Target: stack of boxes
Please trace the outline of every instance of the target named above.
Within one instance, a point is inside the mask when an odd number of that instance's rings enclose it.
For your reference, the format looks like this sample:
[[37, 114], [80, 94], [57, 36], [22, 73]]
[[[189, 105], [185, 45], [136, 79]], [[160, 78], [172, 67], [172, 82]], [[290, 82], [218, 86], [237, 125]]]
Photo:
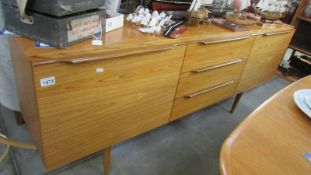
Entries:
[[101, 34], [105, 33], [105, 21], [106, 15], [104, 7], [105, 3], [105, 0], [1, 0], [4, 19], [5, 23], [5, 27], [8, 31], [25, 36], [34, 40], [42, 42], [58, 48], [63, 48]]

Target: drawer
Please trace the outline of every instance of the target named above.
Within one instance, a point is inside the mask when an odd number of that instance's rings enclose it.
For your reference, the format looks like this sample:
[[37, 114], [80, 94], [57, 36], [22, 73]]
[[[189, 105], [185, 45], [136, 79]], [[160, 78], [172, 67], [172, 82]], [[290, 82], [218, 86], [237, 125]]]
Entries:
[[175, 99], [173, 108], [170, 120], [174, 120], [182, 117], [193, 112], [225, 99], [233, 95], [235, 91], [237, 84], [237, 80], [230, 80], [232, 81], [225, 82], [196, 92], [182, 96], [182, 97]]
[[242, 37], [238, 37], [224, 40], [210, 41], [202, 41], [198, 43], [194, 44], [189, 44], [187, 50], [184, 61], [184, 66], [183, 64], [182, 72], [187, 72], [199, 68], [207, 66], [211, 66], [219, 64], [234, 59], [248, 56], [251, 48], [254, 41], [254, 37], [249, 38], [247, 35]]
[[177, 88], [176, 98], [178, 98], [190, 93], [195, 92], [196, 92], [207, 87], [211, 87], [234, 79], [239, 79], [244, 68], [246, 62], [246, 58], [240, 58], [238, 59], [230, 60], [216, 65], [204, 67], [198, 69], [194, 69], [189, 72], [184, 73], [181, 75], [181, 79], [179, 81], [178, 90]]

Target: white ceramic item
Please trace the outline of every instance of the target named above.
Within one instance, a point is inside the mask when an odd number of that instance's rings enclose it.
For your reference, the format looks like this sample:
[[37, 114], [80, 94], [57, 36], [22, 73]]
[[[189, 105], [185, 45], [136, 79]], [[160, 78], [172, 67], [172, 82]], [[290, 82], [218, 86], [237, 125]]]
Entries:
[[310, 106], [305, 102], [309, 100], [310, 100], [311, 93], [311, 89], [303, 89], [296, 91], [294, 94], [294, 100], [296, 104], [305, 114], [311, 118], [311, 110]]

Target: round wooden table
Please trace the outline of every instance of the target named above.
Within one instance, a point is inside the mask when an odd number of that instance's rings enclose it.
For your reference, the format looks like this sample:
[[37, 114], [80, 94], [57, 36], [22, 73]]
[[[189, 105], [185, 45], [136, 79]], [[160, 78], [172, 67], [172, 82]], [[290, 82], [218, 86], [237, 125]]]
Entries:
[[225, 142], [222, 148], [220, 158], [220, 167], [222, 175], [311, 175], [311, 163], [303, 155], [311, 152], [311, 119], [300, 110], [296, 105], [293, 99], [293, 93], [300, 89], [311, 89], [311, 75], [300, 80], [277, 93], [264, 103], [257, 109], [234, 130]]

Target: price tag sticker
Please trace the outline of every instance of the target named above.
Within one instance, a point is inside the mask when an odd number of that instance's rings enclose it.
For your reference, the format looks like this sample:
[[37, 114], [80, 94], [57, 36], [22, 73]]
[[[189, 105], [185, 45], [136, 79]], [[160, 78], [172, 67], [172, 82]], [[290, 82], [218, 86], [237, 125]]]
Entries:
[[92, 45], [97, 46], [102, 46], [103, 44], [102, 40], [96, 39], [97, 40], [92, 40]]
[[48, 77], [46, 78], [40, 79], [40, 83], [41, 87], [46, 87], [55, 85], [56, 81], [55, 82], [55, 77]]

